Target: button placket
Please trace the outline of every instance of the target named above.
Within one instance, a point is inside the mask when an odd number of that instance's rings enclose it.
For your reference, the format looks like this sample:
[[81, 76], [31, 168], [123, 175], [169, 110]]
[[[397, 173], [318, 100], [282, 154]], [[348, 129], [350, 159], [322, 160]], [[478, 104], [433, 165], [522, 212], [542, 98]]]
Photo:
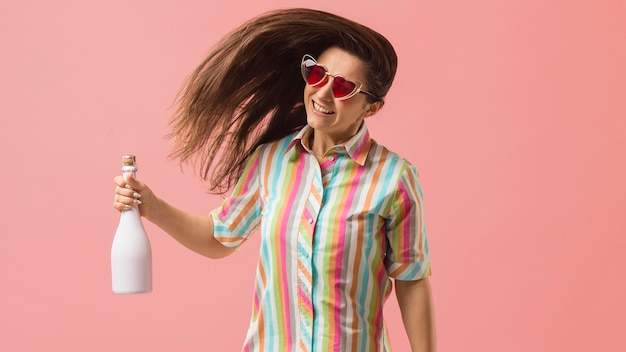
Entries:
[[313, 178], [310, 188], [310, 192], [307, 198], [306, 205], [301, 217], [298, 238], [298, 255], [297, 253], [298, 267], [297, 287], [300, 324], [300, 346], [305, 350], [310, 351], [312, 347], [314, 312], [312, 292], [312, 247], [316, 218], [321, 205], [321, 196], [315, 185], [320, 177]]

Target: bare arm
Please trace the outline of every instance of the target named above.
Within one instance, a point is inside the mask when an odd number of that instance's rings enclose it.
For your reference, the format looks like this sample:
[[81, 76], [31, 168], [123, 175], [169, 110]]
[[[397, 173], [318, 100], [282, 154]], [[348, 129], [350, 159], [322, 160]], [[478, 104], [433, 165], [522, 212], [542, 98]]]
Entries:
[[141, 215], [159, 227], [180, 243], [189, 249], [204, 256], [215, 259], [224, 257], [234, 252], [233, 249], [224, 246], [213, 237], [213, 222], [210, 216], [202, 216], [190, 214], [171, 205], [159, 198], [144, 184], [134, 179], [125, 180], [121, 175], [113, 180], [117, 184], [114, 206], [117, 210], [124, 211], [127, 206], [138, 204]]
[[411, 348], [413, 352], [432, 352], [436, 351], [436, 333], [434, 307], [430, 283], [428, 278], [414, 281], [407, 281], [395, 280], [395, 287], [397, 299], [400, 309], [406, 332], [408, 336]]

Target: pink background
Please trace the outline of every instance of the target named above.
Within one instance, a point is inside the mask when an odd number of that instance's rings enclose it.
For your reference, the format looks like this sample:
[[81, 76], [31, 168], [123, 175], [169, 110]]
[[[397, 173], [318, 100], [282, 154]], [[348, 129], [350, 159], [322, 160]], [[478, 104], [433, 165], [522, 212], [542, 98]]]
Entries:
[[[383, 112], [368, 121], [372, 135], [380, 142], [409, 159], [421, 172], [433, 261], [433, 280], [440, 351], [626, 351], [625, 216], [626, 172], [626, 2], [582, 0], [494, 1], [192, 1], [54, 1], [3, 1], [0, 12], [0, 149], [2, 154], [0, 276], [0, 351], [236, 351], [241, 345], [249, 319], [258, 241], [256, 237], [239, 253], [221, 261], [211, 261], [187, 251], [151, 224], [146, 224], [153, 245], [155, 290], [151, 295], [119, 296], [110, 293], [109, 251], [119, 216], [113, 208], [113, 176], [119, 172], [121, 154], [136, 153], [140, 165], [139, 176], [161, 196], [192, 213], [208, 213], [221, 199], [207, 194], [191, 170], [181, 173], [175, 162], [166, 160], [171, 142], [164, 139], [173, 100], [182, 82], [217, 40], [243, 21], [262, 12], [284, 6], [310, 6], [344, 15], [379, 30], [393, 42], [401, 59], [398, 76]], [[409, 350], [395, 301], [387, 304], [387, 317], [396, 352]]]

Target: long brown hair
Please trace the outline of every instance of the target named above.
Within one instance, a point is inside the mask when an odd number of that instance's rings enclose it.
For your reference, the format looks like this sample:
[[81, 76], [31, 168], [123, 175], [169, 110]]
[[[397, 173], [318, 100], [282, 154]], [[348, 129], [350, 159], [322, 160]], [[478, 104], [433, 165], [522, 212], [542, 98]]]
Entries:
[[366, 72], [368, 90], [380, 98], [368, 98], [370, 102], [383, 99], [391, 85], [397, 68], [397, 59], [394, 49], [386, 38], [369, 28], [355, 22], [333, 14], [316, 10], [297, 8], [272, 11], [250, 20], [228, 34], [195, 70], [179, 93], [176, 111], [170, 122], [171, 130], [168, 136], [174, 139], [174, 148], [170, 156], [179, 159], [181, 164], [192, 160], [204, 181], [209, 180], [209, 192], [218, 194], [226, 192], [237, 182], [249, 157], [259, 145], [282, 138], [302, 128], [307, 123], [303, 99], [304, 82], [300, 75], [299, 62], [305, 53], [317, 57], [330, 47], [338, 47], [354, 55], [363, 61]]

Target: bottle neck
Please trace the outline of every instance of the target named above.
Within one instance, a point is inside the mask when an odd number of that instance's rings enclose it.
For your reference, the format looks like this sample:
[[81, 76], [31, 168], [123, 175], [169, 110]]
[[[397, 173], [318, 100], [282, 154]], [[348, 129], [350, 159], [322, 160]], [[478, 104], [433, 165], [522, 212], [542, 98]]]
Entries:
[[127, 181], [129, 177], [131, 177], [135, 178], [136, 176], [137, 167], [135, 166], [123, 166], [122, 168], [122, 172], [123, 176]]
[[135, 178], [136, 176], [136, 172], [132, 171], [123, 171], [123, 173], [122, 174], [125, 180], [128, 180], [129, 177], [131, 177]]
[[[135, 166], [123, 166], [122, 169], [122, 174], [125, 180], [128, 182], [129, 178], [135, 178], [136, 176], [137, 167]], [[139, 218], [139, 213], [138, 208], [136, 205], [132, 205], [130, 209], [122, 213], [122, 216], [126, 215], [135, 218]]]

